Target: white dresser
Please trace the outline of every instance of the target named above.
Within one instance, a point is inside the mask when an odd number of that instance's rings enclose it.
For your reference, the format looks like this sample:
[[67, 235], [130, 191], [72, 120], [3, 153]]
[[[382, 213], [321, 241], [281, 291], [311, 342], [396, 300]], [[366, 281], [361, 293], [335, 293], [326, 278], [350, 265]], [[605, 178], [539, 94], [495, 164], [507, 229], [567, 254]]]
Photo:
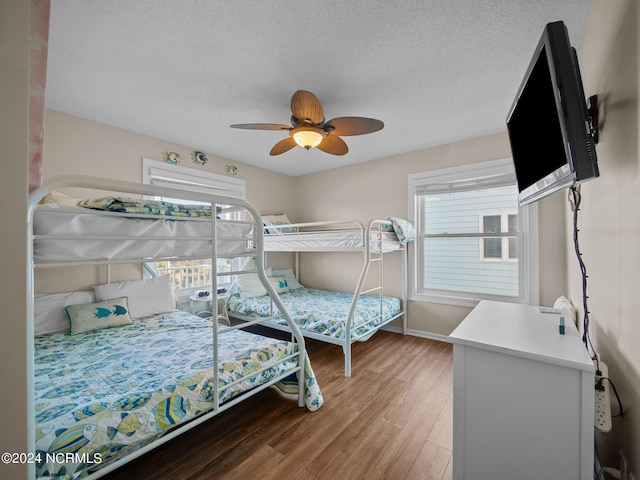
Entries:
[[449, 337], [454, 351], [453, 420], [453, 480], [584, 480], [593, 478], [595, 376], [593, 364], [574, 324], [567, 319], [564, 336], [559, 333], [559, 313], [544, 313], [532, 306], [482, 300]]

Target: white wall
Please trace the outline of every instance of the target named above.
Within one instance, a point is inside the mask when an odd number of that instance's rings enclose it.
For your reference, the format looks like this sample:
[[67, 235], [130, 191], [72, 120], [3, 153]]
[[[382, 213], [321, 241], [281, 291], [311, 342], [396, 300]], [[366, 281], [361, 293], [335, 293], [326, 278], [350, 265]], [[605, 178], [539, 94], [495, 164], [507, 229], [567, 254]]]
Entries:
[[[609, 366], [609, 374], [621, 395], [626, 412], [623, 417], [614, 419], [612, 432], [597, 436], [604, 465], [619, 466], [618, 450], [622, 449], [636, 478], [640, 478], [640, 333], [640, 302], [638, 273], [640, 269], [640, 214], [640, 157], [638, 140], [640, 131], [638, 100], [640, 87], [639, 68], [640, 42], [638, 36], [640, 14], [637, 0], [613, 1], [597, 0], [593, 3], [579, 55], [586, 95], [598, 94], [601, 113], [601, 133], [597, 151], [601, 177], [582, 185], [583, 204], [579, 217], [579, 240], [588, 275], [588, 291], [592, 338], [602, 358]], [[568, 233], [566, 249], [570, 260], [568, 273], [570, 296], [575, 305], [581, 304], [582, 289], [579, 270]], [[618, 410], [614, 399], [614, 413]], [[567, 219], [567, 232], [571, 228]]]

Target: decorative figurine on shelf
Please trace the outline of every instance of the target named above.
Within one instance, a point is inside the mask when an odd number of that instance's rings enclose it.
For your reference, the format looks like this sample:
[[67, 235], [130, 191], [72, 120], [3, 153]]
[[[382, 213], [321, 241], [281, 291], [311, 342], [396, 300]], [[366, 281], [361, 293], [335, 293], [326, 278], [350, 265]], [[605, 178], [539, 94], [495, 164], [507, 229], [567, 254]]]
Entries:
[[198, 151], [194, 151], [192, 152], [191, 153], [191, 157], [193, 162], [200, 165], [204, 165], [207, 163], [208, 159], [206, 155], [202, 152]]
[[163, 160], [167, 163], [176, 165], [182, 161], [181, 157], [178, 153], [170, 151], [169, 152], [168, 150], [163, 152]]
[[225, 164], [225, 171], [228, 176], [232, 176], [235, 177], [239, 172], [238, 167], [235, 165], [231, 164], [227, 164], [226, 166]]

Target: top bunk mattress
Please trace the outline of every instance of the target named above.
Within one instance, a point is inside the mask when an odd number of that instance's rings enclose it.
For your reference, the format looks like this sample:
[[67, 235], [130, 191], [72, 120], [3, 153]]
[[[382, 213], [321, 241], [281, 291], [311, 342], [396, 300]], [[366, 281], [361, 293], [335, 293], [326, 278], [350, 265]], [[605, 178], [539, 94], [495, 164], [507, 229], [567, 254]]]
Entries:
[[[264, 235], [264, 251], [303, 252], [342, 251], [361, 251], [365, 246], [365, 234], [359, 231], [326, 231], [322, 232], [307, 232]], [[388, 252], [402, 249], [403, 246], [394, 232], [370, 232], [370, 250]]]
[[[170, 257], [212, 257], [212, 220], [206, 217], [191, 218], [171, 217], [156, 215], [133, 215], [126, 213], [98, 211], [81, 207], [47, 204], [36, 207], [33, 221], [34, 243], [34, 261], [57, 260], [76, 260], [99, 259], [119, 260]], [[252, 225], [219, 220], [216, 223], [217, 257], [230, 257], [242, 255], [252, 251], [249, 235]]]

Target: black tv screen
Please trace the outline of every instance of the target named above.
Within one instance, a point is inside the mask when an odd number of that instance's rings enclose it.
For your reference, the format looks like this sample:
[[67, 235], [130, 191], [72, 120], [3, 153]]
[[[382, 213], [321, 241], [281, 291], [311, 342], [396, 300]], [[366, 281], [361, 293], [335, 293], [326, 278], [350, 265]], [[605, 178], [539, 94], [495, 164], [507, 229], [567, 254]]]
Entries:
[[507, 118], [507, 123], [518, 187], [520, 204], [524, 205], [538, 200], [557, 191], [599, 175], [592, 128], [589, 118], [575, 49], [571, 47], [566, 27], [563, 22], [553, 22], [546, 25]]

